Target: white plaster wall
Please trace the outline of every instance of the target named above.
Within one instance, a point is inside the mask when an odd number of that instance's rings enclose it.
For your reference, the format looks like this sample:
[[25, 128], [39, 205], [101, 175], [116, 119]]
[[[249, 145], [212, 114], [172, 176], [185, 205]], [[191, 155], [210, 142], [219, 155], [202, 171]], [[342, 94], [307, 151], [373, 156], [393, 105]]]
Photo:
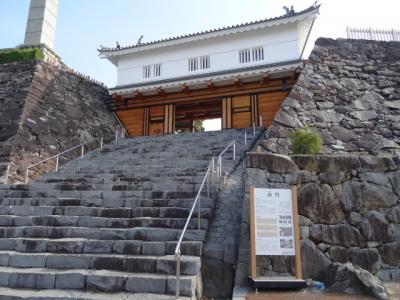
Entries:
[[[209, 39], [180, 45], [123, 55], [119, 57], [118, 66], [118, 74], [117, 85], [126, 85], [134, 83], [138, 83], [197, 74], [219, 71], [260, 64], [266, 64], [299, 59], [301, 50], [299, 36], [300, 32], [296, 22], [275, 27], [259, 29], [254, 31], [238, 33], [233, 35]], [[261, 61], [239, 64], [239, 50], [247, 48], [259, 47], [263, 45], [264, 51], [264, 60]], [[188, 71], [188, 58], [201, 56], [210, 55], [210, 68], [205, 70]], [[162, 63], [162, 75], [158, 77], [143, 78], [143, 66], [156, 64]]]

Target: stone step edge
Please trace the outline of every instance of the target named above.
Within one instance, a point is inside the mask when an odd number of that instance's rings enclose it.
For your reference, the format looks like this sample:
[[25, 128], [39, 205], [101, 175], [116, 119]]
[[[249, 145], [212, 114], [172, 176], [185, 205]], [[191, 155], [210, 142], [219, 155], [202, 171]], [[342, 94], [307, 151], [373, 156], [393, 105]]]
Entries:
[[[29, 253], [31, 252], [10, 251], [4, 250], [0, 250], [0, 255], [8, 254], [24, 256], [41, 256], [39, 255], [48, 256], [71, 256], [69, 257], [77, 256], [81, 256], [90, 257], [97, 256], [102, 258], [113, 257], [128, 259], [152, 259], [156, 260], [175, 261], [175, 255], [163, 255], [159, 256], [153, 255], [131, 255], [117, 254], [95, 253], [57, 253], [39, 252]], [[181, 255], [181, 262], [200, 262], [200, 257], [187, 255]], [[6, 266], [1, 266], [4, 267]]]
[[[26, 268], [0, 267], [0, 286], [7, 287], [13, 287], [14, 284], [9, 280], [14, 279], [16, 282], [15, 287], [22, 288], [30, 284], [18, 278], [26, 276], [34, 276], [35, 280], [35, 286], [38, 289], [46, 289], [51, 290], [56, 288], [57, 280], [64, 280], [69, 277], [73, 276], [77, 277], [84, 276], [79, 282], [79, 286], [84, 279], [84, 286], [78, 288], [99, 291], [106, 290], [103, 284], [106, 283], [112, 285], [114, 283], [118, 285], [118, 288], [112, 287], [112, 290], [121, 292], [130, 291], [126, 285], [129, 280], [137, 280], [142, 283], [154, 281], [157, 286], [153, 286], [153, 289], [159, 289], [160, 282], [165, 281], [164, 291], [158, 291], [155, 293], [164, 294], [166, 293], [171, 294], [175, 294], [175, 284], [176, 276], [167, 274], [145, 273], [131, 273], [107, 270], [89, 270], [83, 269], [63, 270], [47, 268]], [[191, 297], [196, 287], [197, 275], [181, 275], [180, 278], [181, 283], [180, 290], [187, 290], [182, 294], [188, 293], [187, 289], [189, 284], [190, 294]], [[61, 284], [65, 290], [74, 289], [71, 285], [78, 285], [76, 280], [70, 285], [62, 283]], [[38, 286], [35, 278], [39, 278], [44, 283]], [[136, 288], [136, 292], [139, 292], [136, 285], [132, 286]]]
[[[64, 300], [68, 299], [75, 300], [105, 300], [103, 299], [112, 300], [171, 300], [176, 299], [175, 296], [162, 295], [147, 293], [107, 293], [78, 290], [64, 290], [58, 289], [38, 290], [22, 288], [10, 288], [0, 287], [0, 298], [4, 296], [14, 300], [20, 299], [39, 300], [58, 300], [56, 299]], [[196, 298], [184, 297], [179, 298], [183, 300], [193, 300]]]

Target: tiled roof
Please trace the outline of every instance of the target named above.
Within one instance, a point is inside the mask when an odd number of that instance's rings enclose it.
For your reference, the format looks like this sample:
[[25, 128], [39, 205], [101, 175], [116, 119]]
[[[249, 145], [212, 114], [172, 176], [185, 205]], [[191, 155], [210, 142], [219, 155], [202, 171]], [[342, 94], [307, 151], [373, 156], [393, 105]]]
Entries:
[[129, 49], [138, 48], [150, 45], [177, 40], [185, 38], [194, 37], [206, 34], [227, 30], [234, 29], [251, 25], [254, 25], [262, 23], [266, 23], [296, 17], [310, 12], [319, 10], [320, 5], [315, 4], [302, 11], [290, 13], [277, 17], [250, 22], [229, 26], [210, 30], [184, 35], [163, 39], [132, 45], [122, 47], [118, 48], [106, 47], [101, 46], [98, 50], [100, 54], [104, 53], [108, 53], [120, 51]]

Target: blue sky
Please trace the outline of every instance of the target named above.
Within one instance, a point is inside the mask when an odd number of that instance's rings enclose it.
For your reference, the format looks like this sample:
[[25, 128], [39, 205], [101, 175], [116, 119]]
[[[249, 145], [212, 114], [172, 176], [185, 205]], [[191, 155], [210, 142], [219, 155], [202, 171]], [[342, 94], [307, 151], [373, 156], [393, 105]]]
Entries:
[[[59, 0], [59, 4], [55, 45], [55, 50], [62, 58], [65, 63], [81, 72], [91, 76], [105, 83], [110, 87], [115, 85], [116, 79], [116, 69], [109, 61], [98, 59], [97, 47], [101, 44], [107, 46], [114, 46], [117, 40], [122, 46], [135, 43], [141, 34], [145, 35], [143, 41], [148, 41], [255, 20], [282, 15], [284, 11], [281, 6], [294, 4], [295, 10], [301, 10], [313, 4], [314, 0], [148, 0]], [[400, 1], [396, 0], [321, 0], [321, 13], [315, 25], [308, 48], [309, 52], [315, 39], [320, 36], [333, 37], [345, 37], [345, 26], [351, 26], [385, 28], [395, 28], [400, 29]], [[30, 0], [0, 0], [0, 48], [15, 47], [23, 42]]]

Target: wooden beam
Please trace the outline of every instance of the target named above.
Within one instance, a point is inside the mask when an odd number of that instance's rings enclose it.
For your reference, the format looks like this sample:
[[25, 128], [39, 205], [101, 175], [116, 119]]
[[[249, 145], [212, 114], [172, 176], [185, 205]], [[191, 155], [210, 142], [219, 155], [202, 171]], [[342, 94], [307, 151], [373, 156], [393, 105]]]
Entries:
[[[259, 82], [247, 83], [243, 83], [242, 87], [239, 90], [235, 85], [215, 87], [215, 91], [211, 93], [207, 88], [190, 91], [190, 98], [188, 98], [188, 94], [182, 92], [177, 92], [171, 93], [164, 97], [157, 95], [146, 96], [141, 99], [136, 97], [128, 99], [128, 108], [134, 108], [159, 105], [168, 104], [175, 104], [196, 101], [204, 101], [211, 100], [222, 97], [243, 95], [251, 93], [274, 92], [283, 90], [282, 80], [270, 80], [266, 85]], [[290, 78], [287, 81], [289, 89], [296, 82]], [[114, 109], [127, 109], [122, 105], [118, 105], [114, 102]]]
[[235, 86], [239, 88], [242, 87], [242, 83], [240, 78], [238, 77], [236, 78], [235, 78], [234, 82]]
[[215, 90], [215, 86], [212, 80], [209, 80], [207, 84], [207, 88], [211, 91], [214, 91]]
[[134, 98], [141, 99], [145, 98], [144, 97], [142, 93], [138, 90], [137, 89], [134, 93]]
[[269, 82], [269, 78], [268, 74], [264, 74], [262, 77], [261, 83], [263, 84], [267, 84]]
[[167, 95], [165, 91], [162, 87], [158, 87], [160, 88], [157, 88], [157, 91], [158, 95], [165, 97]]
[[190, 92], [190, 90], [188, 86], [186, 85], [188, 84], [182, 84], [181, 87], [182, 92], [186, 93], [184, 94], [189, 94]]

